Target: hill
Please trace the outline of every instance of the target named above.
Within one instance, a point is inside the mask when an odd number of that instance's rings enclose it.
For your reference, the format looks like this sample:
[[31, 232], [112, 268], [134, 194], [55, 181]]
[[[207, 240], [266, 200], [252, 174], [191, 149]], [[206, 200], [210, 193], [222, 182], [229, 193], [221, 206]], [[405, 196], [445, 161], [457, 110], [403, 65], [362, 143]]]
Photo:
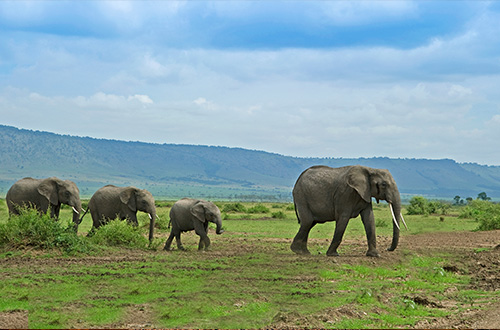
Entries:
[[177, 198], [187, 196], [195, 196], [213, 199], [239, 199], [290, 200], [292, 187], [300, 173], [309, 166], [322, 164], [334, 167], [356, 164], [389, 169], [395, 178], [402, 194], [416, 194], [452, 198], [456, 195], [475, 198], [477, 194], [484, 191], [491, 197], [500, 198], [500, 166], [483, 166], [471, 163], [461, 164], [449, 159], [438, 160], [373, 158], [347, 159], [341, 158], [300, 158], [247, 149], [223, 147], [130, 142], [61, 135], [45, 132], [26, 130], [0, 125], [0, 195], [4, 195], [15, 181], [25, 176], [42, 177], [54, 176], [75, 181], [84, 197], [90, 197], [94, 191], [105, 184], [132, 185], [150, 190], [158, 198]]

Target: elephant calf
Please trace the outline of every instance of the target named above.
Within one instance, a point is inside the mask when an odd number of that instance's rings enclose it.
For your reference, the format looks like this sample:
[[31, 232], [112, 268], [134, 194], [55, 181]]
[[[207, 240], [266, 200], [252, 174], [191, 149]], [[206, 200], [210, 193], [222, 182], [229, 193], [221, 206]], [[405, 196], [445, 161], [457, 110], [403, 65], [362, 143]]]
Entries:
[[170, 214], [172, 229], [170, 235], [167, 240], [165, 245], [164, 250], [169, 250], [174, 237], [176, 238], [177, 246], [179, 250], [184, 250], [180, 237], [181, 232], [195, 230], [195, 233], [200, 236], [199, 245], [198, 249], [201, 250], [203, 249], [208, 250], [210, 244], [210, 240], [207, 235], [208, 229], [208, 223], [211, 222], [216, 224], [216, 233], [219, 234], [223, 233], [222, 226], [221, 213], [219, 209], [214, 203], [202, 200], [198, 200], [189, 198], [185, 198], [176, 202], [172, 207]]

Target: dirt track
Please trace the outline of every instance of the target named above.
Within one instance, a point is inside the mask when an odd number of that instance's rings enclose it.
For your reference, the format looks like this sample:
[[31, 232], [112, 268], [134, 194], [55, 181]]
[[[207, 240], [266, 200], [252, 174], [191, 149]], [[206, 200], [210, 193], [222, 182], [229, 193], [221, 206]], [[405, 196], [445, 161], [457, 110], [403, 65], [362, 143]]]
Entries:
[[[447, 271], [470, 275], [472, 277], [471, 288], [487, 291], [500, 291], [500, 231], [490, 231], [486, 232], [471, 232], [437, 233], [405, 236], [401, 240], [400, 245], [395, 252], [382, 251], [390, 244], [390, 238], [379, 238], [378, 242], [379, 250], [383, 252], [381, 258], [373, 259], [364, 257], [366, 246], [364, 241], [354, 240], [346, 240], [341, 244], [349, 246], [349, 250], [336, 259], [337, 263], [347, 264], [355, 264], [368, 261], [380, 265], [389, 265], [399, 262], [409, 250], [418, 255], [428, 256], [441, 252], [448, 252], [453, 255], [463, 255], [463, 258], [452, 258], [449, 265], [445, 266]], [[500, 300], [483, 305], [481, 310], [471, 309], [459, 315], [422, 321], [416, 324], [415, 328], [500, 328]], [[116, 256], [61, 259], [57, 258], [41, 258], [36, 261], [50, 267], [62, 262], [66, 263], [93, 264], [124, 260], [147, 260], [147, 252], [141, 251], [131, 251], [129, 255]], [[0, 328], [27, 328], [27, 311], [12, 311], [0, 313]], [[247, 253], [252, 249], [247, 243], [243, 243], [241, 238], [228, 236], [227, 239], [235, 240], [234, 249], [228, 250], [218, 250], [210, 253], [216, 256], [223, 256]], [[291, 324], [307, 324], [307, 320], [299, 320], [292, 315], [288, 315], [281, 320], [276, 320], [274, 327], [287, 327]], [[457, 308], [453, 303], [447, 302], [432, 301], [424, 297], [418, 297], [420, 303], [426, 305], [434, 305], [444, 309], [448, 308], [452, 311]], [[7, 258], [0, 261], [0, 265], [12, 262], [34, 262], [20, 258]], [[293, 254], [288, 250], [289, 240], [272, 239], [283, 242], [283, 254]], [[331, 310], [331, 315], [340, 314], [348, 316], [354, 311], [338, 310]], [[138, 324], [127, 323], [115, 325], [118, 327], [125, 327], [138, 326]], [[141, 315], [135, 315], [136, 321], [140, 319]], [[315, 314], [311, 319], [321, 317]]]

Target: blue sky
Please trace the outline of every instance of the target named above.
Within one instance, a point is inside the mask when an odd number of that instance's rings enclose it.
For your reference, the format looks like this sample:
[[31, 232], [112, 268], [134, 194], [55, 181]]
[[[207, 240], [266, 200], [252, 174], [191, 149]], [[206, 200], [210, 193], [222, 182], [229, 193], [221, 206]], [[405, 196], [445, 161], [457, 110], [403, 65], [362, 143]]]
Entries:
[[160, 143], [215, 145], [254, 149], [301, 157], [337, 157], [450, 158], [460, 161], [500, 166], [500, 2], [474, 1], [131, 1], [0, 1], [0, 123], [28, 129], [82, 136]]

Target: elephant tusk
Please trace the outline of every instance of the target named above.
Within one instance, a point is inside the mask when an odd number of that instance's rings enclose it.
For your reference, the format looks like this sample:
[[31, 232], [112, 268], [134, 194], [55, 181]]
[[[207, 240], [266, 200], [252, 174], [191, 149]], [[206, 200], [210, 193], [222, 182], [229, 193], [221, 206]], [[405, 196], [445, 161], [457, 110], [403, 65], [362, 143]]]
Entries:
[[392, 203], [389, 203], [392, 216], [394, 223], [398, 229], [399, 231], [400, 229], [399, 224], [397, 222], [394, 212], [392, 205]]
[[150, 219], [151, 221], [152, 219], [152, 218], [151, 214], [148, 213], [148, 215]]
[[404, 225], [407, 230], [408, 230], [408, 228], [404, 219], [402, 215], [402, 213], [400, 213], [401, 218]]
[[156, 217], [159, 221], [160, 219], [158, 215], [157, 214]]
[[75, 213], [80, 214], [75, 207], [72, 207], [72, 209]]

